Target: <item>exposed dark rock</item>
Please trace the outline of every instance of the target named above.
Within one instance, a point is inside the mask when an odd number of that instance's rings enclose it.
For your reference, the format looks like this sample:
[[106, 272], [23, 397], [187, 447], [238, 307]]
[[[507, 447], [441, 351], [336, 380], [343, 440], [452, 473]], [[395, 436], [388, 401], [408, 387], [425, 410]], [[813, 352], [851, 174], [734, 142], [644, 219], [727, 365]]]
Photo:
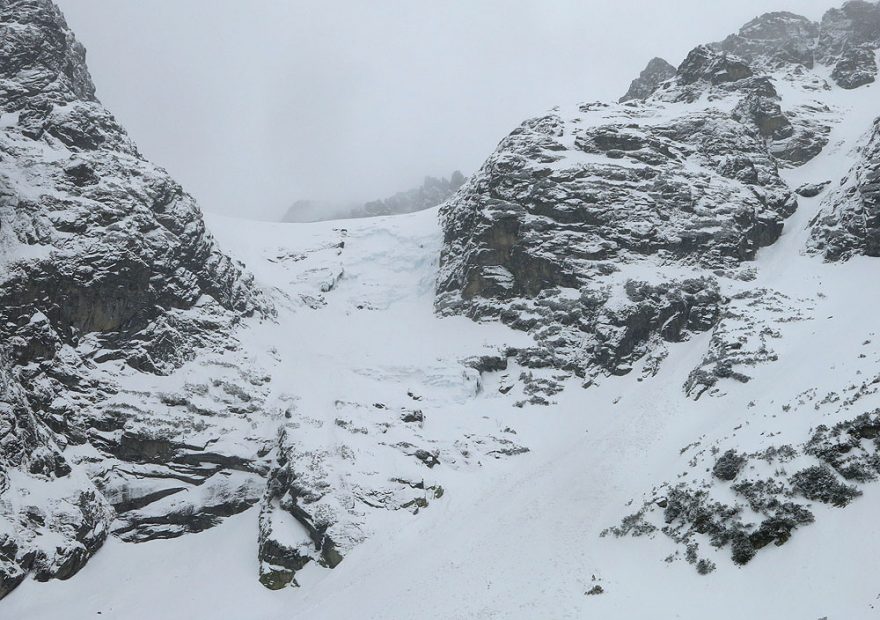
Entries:
[[[874, 412], [864, 414], [855, 419], [838, 424], [831, 428], [823, 425], [817, 428], [806, 449], [807, 453], [817, 457], [829, 465], [845, 479], [860, 482], [874, 481], [880, 474], [880, 414]], [[863, 442], [870, 442], [871, 449], [867, 448]]]
[[776, 546], [781, 546], [787, 542], [796, 528], [813, 522], [814, 518], [811, 512], [804, 507], [793, 503], [787, 502], [782, 504], [779, 511], [762, 521], [757, 529], [749, 535], [749, 541], [753, 549], [758, 550], [772, 543]]
[[414, 454], [415, 457], [429, 468], [432, 468], [440, 463], [437, 454], [435, 454], [423, 449], [418, 449]]
[[424, 415], [422, 411], [418, 410], [414, 410], [412, 411], [407, 411], [401, 418], [402, 421], [406, 423], [416, 423], [420, 424], [424, 422]]
[[735, 479], [746, 463], [747, 459], [733, 450], [727, 450], [716, 462], [713, 468], [713, 475], [720, 480], [731, 481]]
[[799, 166], [811, 160], [818, 155], [827, 146], [830, 128], [827, 124], [809, 117], [809, 110], [806, 111], [797, 111], [795, 116], [790, 113], [786, 116], [792, 124], [792, 133], [786, 137], [774, 140], [769, 146], [769, 153], [783, 164]]
[[175, 503], [173, 500], [160, 506], [162, 497], [176, 496], [176, 493], [167, 493], [151, 498], [150, 502], [135, 502], [135, 507], [119, 515], [118, 524], [114, 527], [113, 534], [127, 542], [144, 542], [153, 540], [175, 538], [185, 534], [201, 532], [216, 526], [224, 519], [241, 513], [253, 506], [259, 501], [263, 486], [253, 479], [246, 479], [240, 484], [227, 484], [222, 473], [217, 478], [205, 482], [202, 490], [207, 497], [196, 506], [187, 502]]
[[743, 26], [737, 34], [730, 36], [717, 46], [721, 49], [745, 59], [752, 64], [768, 70], [791, 64], [799, 64], [812, 69], [814, 62], [814, 43], [819, 31], [819, 26], [806, 18], [789, 12], [774, 12], [762, 15]]
[[808, 499], [830, 504], [840, 507], [844, 507], [854, 499], [862, 494], [860, 490], [839, 482], [833, 470], [826, 466], [813, 466], [797, 472], [792, 478], [792, 483], [795, 490]]
[[81, 187], [82, 186], [93, 185], [100, 182], [94, 171], [87, 163], [74, 161], [64, 169], [65, 174], [69, 177], [74, 184]]
[[853, 89], [875, 82], [878, 71], [874, 49], [867, 46], [848, 49], [843, 53], [833, 69], [831, 77], [841, 87], [847, 89]]
[[[441, 313], [462, 313], [477, 319], [494, 318], [537, 335], [541, 348], [518, 352], [517, 360], [528, 367], [559, 367], [586, 376], [595, 367], [623, 375], [629, 363], [647, 353], [646, 344], [656, 335], [667, 341], [682, 340], [688, 332], [710, 329], [718, 318], [721, 298], [711, 281], [650, 283], [654, 290], [639, 301], [613, 288], [615, 266], [642, 260], [646, 256], [715, 268], [731, 268], [754, 257], [758, 249], [774, 242], [782, 232], [782, 222], [796, 207], [795, 195], [784, 185], [752, 113], [742, 121], [715, 111], [684, 115], [656, 125], [642, 126], [624, 122], [629, 112], [603, 106], [589, 106], [583, 115], [599, 117], [582, 127], [579, 120], [564, 121], [557, 113], [528, 121], [510, 135], [460, 192], [441, 210], [445, 238], [436, 306]], [[766, 130], [785, 136], [786, 125], [758, 115]], [[622, 300], [621, 308], [608, 304], [611, 298]], [[701, 205], [712, 204], [711, 213]]]
[[757, 127], [760, 134], [768, 139], [781, 140], [793, 135], [794, 129], [790, 121], [782, 111], [781, 107], [776, 99], [756, 94], [750, 94], [741, 103], [736, 112], [739, 118], [747, 118], [753, 121]]
[[683, 84], [688, 85], [701, 81], [706, 81], [714, 85], [730, 82], [736, 82], [753, 76], [753, 71], [744, 60], [735, 55], [717, 51], [711, 47], [704, 45], [693, 49], [678, 68], [677, 73]]
[[810, 247], [815, 251], [820, 252], [829, 260], [844, 260], [856, 255], [880, 256], [880, 122], [875, 122], [867, 144], [862, 148], [856, 163], [839, 186], [830, 193], [823, 203], [823, 210], [813, 227]]
[[[91, 431], [88, 420], [115, 389], [109, 379], [95, 379], [93, 349], [80, 347], [89, 339], [99, 352], [97, 361], [123, 360], [136, 369], [159, 374], [176, 368], [209, 342], [228, 338], [233, 324], [244, 315], [272, 313], [248, 274], [217, 249], [192, 198], [161, 169], [144, 160], [124, 130], [98, 100], [85, 63], [85, 53], [51, 0], [8, 0], [0, 3], [0, 112], [18, 120], [0, 129], [0, 212], [7, 255], [0, 286], [0, 470], [18, 470], [46, 489], [43, 524], [18, 513], [20, 501], [0, 501], [0, 519], [20, 524], [16, 552], [0, 560], [0, 592], [5, 593], [30, 571], [40, 579], [67, 578], [79, 571], [106, 538], [113, 515], [109, 500], [81, 475], [66, 485], [49, 484], [73, 473], [63, 448], [95, 440], [95, 447], [115, 448], [119, 457], [135, 463], [160, 462], [170, 455], [174, 446], [117, 430]], [[118, 443], [92, 432], [120, 433]], [[0, 494], [24, 492], [0, 484]], [[117, 423], [110, 417], [97, 425], [109, 429]], [[51, 538], [35, 535], [42, 526], [51, 530]], [[120, 507], [139, 508], [138, 500]], [[57, 541], [44, 548], [42, 539]]]
[[661, 58], [654, 58], [648, 64], [638, 77], [631, 84], [627, 92], [620, 100], [621, 103], [632, 100], [643, 100], [650, 96], [662, 82], [672, 78], [676, 75], [676, 68], [665, 60]]
[[516, 351], [508, 351], [505, 355], [485, 355], [465, 360], [465, 364], [481, 373], [507, 371], [509, 357], [515, 355]]
[[[306, 506], [317, 501], [316, 490], [308, 488], [307, 482], [295, 473], [290, 459], [291, 449], [286, 434], [282, 434], [278, 444], [279, 458], [270, 475], [265, 494], [261, 501], [259, 536], [260, 580], [269, 589], [278, 589], [287, 585], [297, 585], [293, 576], [311, 560], [332, 569], [339, 564], [343, 558], [328, 530], [332, 524], [320, 515], [310, 513]], [[297, 522], [302, 529], [303, 535], [298, 542], [291, 544], [291, 539], [297, 536], [285, 524], [290, 521]]]
[[819, 183], [809, 183], [801, 186], [796, 189], [796, 193], [800, 196], [807, 198], [811, 198], [817, 196], [822, 192], [830, 185], [831, 181], [827, 181]]
[[876, 49], [880, 44], [880, 5], [862, 0], [848, 0], [840, 9], [831, 9], [824, 15], [821, 22], [820, 33], [817, 45], [817, 53], [821, 60], [829, 65], [847, 51], [852, 48], [868, 45]]
[[[659, 528], [648, 518], [662, 509], [663, 533], [687, 548], [690, 556], [695, 564], [697, 540], [702, 537], [715, 547], [730, 545], [732, 561], [745, 565], [763, 548], [771, 544], [778, 546], [785, 544], [797, 529], [812, 524], [816, 518], [802, 499], [816, 501], [843, 508], [863, 494], [859, 488], [841, 480], [863, 483], [875, 481], [880, 473], [880, 412], [874, 411], [830, 427], [819, 426], [807, 442], [799, 446], [774, 446], [758, 453], [742, 454], [730, 449], [715, 461], [711, 471], [716, 481], [706, 480], [662, 485], [666, 492], [661, 503], [653, 497], [645, 502], [639, 511], [624, 518], [620, 524], [605, 531], [618, 536], [639, 536], [652, 533]], [[805, 467], [791, 475], [781, 466], [795, 458], [817, 458], [822, 464]], [[735, 499], [720, 501], [713, 499], [712, 485], [738, 480], [728, 487]], [[760, 466], [775, 472], [773, 476], [744, 479], [742, 473], [747, 464], [751, 469]], [[748, 514], [762, 515], [759, 523], [752, 523]]]

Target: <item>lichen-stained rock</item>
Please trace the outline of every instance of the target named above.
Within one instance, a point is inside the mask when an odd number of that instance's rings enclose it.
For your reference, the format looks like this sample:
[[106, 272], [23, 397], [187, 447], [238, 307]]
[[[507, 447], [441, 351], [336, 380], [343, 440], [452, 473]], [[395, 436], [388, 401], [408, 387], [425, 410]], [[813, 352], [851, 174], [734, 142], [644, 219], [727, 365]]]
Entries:
[[828, 193], [823, 202], [823, 209], [813, 226], [809, 249], [822, 254], [828, 260], [844, 260], [857, 255], [880, 256], [880, 121], [876, 121], [869, 135], [867, 142], [861, 149], [856, 163], [838, 187]]
[[676, 68], [665, 60], [661, 58], [654, 58], [648, 64], [638, 77], [631, 84], [627, 92], [620, 100], [621, 103], [632, 100], [643, 100], [649, 97], [657, 88], [660, 84], [676, 75]]

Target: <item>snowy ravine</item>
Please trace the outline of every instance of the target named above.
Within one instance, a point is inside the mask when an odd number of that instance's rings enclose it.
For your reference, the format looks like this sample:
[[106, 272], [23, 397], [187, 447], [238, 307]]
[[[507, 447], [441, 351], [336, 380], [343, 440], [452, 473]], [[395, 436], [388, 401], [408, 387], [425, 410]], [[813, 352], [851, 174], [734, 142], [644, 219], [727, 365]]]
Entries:
[[[677, 68], [655, 58], [621, 103], [561, 106], [516, 128], [454, 197], [439, 208], [406, 215], [308, 224], [269, 224], [207, 215], [161, 170], [145, 160], [95, 97], [82, 52], [50, 0], [0, 0], [1, 58], [0, 95], [0, 299], [4, 304], [0, 376], [0, 618], [385, 618], [722, 618], [872, 618], [880, 611], [880, 587], [872, 572], [880, 552], [880, 337], [875, 317], [880, 292], [872, 285], [880, 254], [880, 88], [876, 83], [880, 4], [850, 1], [817, 24], [786, 12], [761, 16], [723, 42], [695, 48]], [[35, 41], [40, 54], [18, 53]]]

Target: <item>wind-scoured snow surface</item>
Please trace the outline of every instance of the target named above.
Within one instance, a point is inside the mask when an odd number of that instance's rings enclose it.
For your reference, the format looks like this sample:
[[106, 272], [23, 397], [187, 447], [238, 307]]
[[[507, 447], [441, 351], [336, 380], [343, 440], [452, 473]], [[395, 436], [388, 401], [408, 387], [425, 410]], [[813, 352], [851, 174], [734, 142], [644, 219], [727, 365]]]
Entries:
[[[263, 313], [211, 301], [225, 289], [204, 284], [186, 308], [151, 306], [150, 320], [167, 321], [145, 367], [139, 337], [110, 325], [49, 353], [75, 363], [78, 396], [49, 409], [72, 422], [62, 428], [27, 391], [36, 359], [49, 377], [55, 376], [34, 334], [57, 319], [32, 311], [14, 329], [31, 357], [0, 375], [0, 385], [32, 408], [57, 461], [53, 472], [11, 466], [1, 497], [0, 559], [12, 586], [0, 605], [3, 618], [167, 618], [474, 619], [497, 618], [872, 618], [879, 612], [880, 589], [873, 571], [880, 548], [880, 339], [876, 322], [879, 219], [876, 50], [880, 43], [880, 5], [852, 1], [817, 24], [790, 14], [765, 15], [719, 45], [697, 47], [674, 73], [656, 60], [621, 104], [563, 106], [518, 128], [445, 206], [406, 215], [309, 224], [270, 224], [207, 216], [207, 255], [234, 269], [232, 281]], [[70, 152], [56, 141], [21, 134], [10, 116], [6, 137], [32, 161], [78, 159], [68, 176], [101, 190], [78, 160], [110, 160], [97, 170], [117, 179], [114, 151]], [[65, 501], [91, 493], [77, 508], [99, 507], [87, 556]], [[50, 234], [45, 245], [18, 243], [15, 264], [31, 265], [58, 243]], [[169, 236], [166, 266], [174, 273], [179, 245]], [[199, 213], [189, 198], [179, 192], [187, 216]], [[30, 211], [42, 214], [37, 182]], [[161, 174], [131, 155], [147, 173]]]

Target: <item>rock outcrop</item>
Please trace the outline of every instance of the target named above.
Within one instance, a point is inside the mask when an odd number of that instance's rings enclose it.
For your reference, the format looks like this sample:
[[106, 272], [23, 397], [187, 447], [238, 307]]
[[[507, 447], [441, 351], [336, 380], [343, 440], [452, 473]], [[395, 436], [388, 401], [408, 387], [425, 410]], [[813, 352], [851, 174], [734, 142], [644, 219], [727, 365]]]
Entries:
[[[435, 305], [439, 314], [462, 314], [477, 320], [498, 320], [532, 335], [536, 346], [510, 352], [522, 366], [573, 373], [592, 385], [605, 374], [622, 375], [635, 371], [639, 381], [657, 372], [668, 345], [710, 330], [705, 353], [682, 387], [688, 398], [722, 398], [730, 386], [752, 382], [756, 367], [778, 361], [775, 345], [786, 325], [809, 319], [809, 303], [751, 282], [759, 275], [750, 265], [761, 249], [776, 243], [798, 205], [798, 195], [809, 201], [824, 193], [823, 210], [813, 222], [809, 248], [831, 260], [880, 253], [880, 120], [873, 128], [858, 155], [858, 162], [837, 188], [827, 191], [827, 177], [791, 189], [782, 169], [801, 166], [821, 154], [844, 113], [834, 96], [871, 85], [877, 75], [876, 56], [880, 41], [880, 3], [849, 2], [816, 23], [791, 13], [771, 13], [755, 19], [723, 41], [694, 48], [672, 74], [665, 62], [654, 60], [618, 104], [589, 103], [529, 120], [513, 131], [441, 212], [445, 238]], [[682, 545], [683, 556], [703, 574], [715, 568], [713, 561], [699, 556], [698, 539], [716, 548], [729, 547], [732, 561], [743, 565], [768, 544], [781, 545], [815, 518], [810, 501], [844, 508], [862, 494], [858, 485], [877, 478], [875, 412], [829, 428], [821, 427], [796, 445], [776, 445], [752, 454], [716, 445], [698, 451], [689, 462], [696, 475], [660, 485], [641, 509], [608, 532], [639, 536], [661, 532]], [[551, 404], [553, 384], [532, 403]], [[831, 393], [814, 408], [838, 399]]]
[[841, 55], [834, 67], [831, 76], [838, 85], [846, 89], [854, 89], [874, 82], [878, 73], [875, 50], [868, 46], [847, 48]]
[[50, 0], [5, 0], [0, 7], [0, 349], [0, 597], [31, 571], [39, 579], [68, 578], [79, 570], [107, 537], [116, 501], [101, 492], [81, 468], [71, 465], [65, 447], [78, 446], [121, 451], [130, 437], [115, 446], [93, 442], [92, 433], [108, 430], [107, 425], [125, 426], [125, 415], [103, 420], [90, 419], [96, 406], [116, 391], [112, 377], [95, 372], [97, 364], [115, 359], [140, 372], [163, 373], [178, 367], [200, 347], [224, 339], [240, 316], [272, 312], [246, 273], [217, 249], [192, 198], [161, 169], [146, 161], [110, 113], [99, 102], [85, 63], [85, 53]]
[[[680, 341], [690, 333], [713, 328], [723, 301], [713, 280], [716, 272], [733, 273], [781, 235], [784, 220], [796, 210], [797, 198], [779, 176], [777, 159], [768, 148], [796, 131], [779, 106], [775, 90], [768, 79], [755, 76], [745, 61], [703, 45], [688, 55], [676, 75], [644, 103], [632, 101], [619, 105], [589, 104], [566, 116], [559, 111], [528, 121], [508, 136], [480, 170], [442, 210], [445, 238], [436, 306], [441, 313], [462, 313], [477, 319], [496, 318], [537, 335], [539, 351], [520, 351], [520, 359], [530, 365], [561, 367], [586, 377], [597, 371], [627, 373], [634, 361], [651, 350], [650, 341]], [[669, 264], [704, 272], [698, 281], [666, 275], [646, 286], [626, 274], [649, 265], [661, 275]], [[725, 104], [681, 108], [705, 94]], [[663, 293], [632, 294], [639, 290]]]
[[[602, 351], [609, 339], [600, 335], [607, 324], [636, 335], [639, 342], [684, 338], [689, 331], [713, 328], [722, 295], [687, 308], [703, 317], [672, 338], [611, 318], [606, 308], [635, 303], [623, 290], [635, 265], [652, 265], [658, 275], [672, 265], [702, 270], [701, 278], [733, 273], [781, 235], [784, 220], [797, 209], [797, 196], [780, 177], [779, 168], [804, 165], [824, 149], [835, 118], [831, 108], [813, 102], [787, 104], [776, 85], [787, 81], [808, 92], [830, 88], [807, 72], [818, 63], [826, 65], [840, 88], [856, 89], [874, 80], [878, 5], [851, 1], [841, 9], [830, 11], [819, 24], [789, 12], [770, 13], [754, 19], [722, 42], [696, 47], [673, 73], [667, 62], [655, 58], [617, 105], [587, 104], [568, 114], [557, 110], [526, 122], [507, 137], [480, 170], [442, 210], [445, 239], [436, 306], [442, 314], [462, 313], [477, 319], [496, 318], [537, 335], [541, 352], [520, 352], [520, 358], [589, 375], [595, 366], [614, 373], [631, 368], [633, 350], [642, 355], [651, 347], [626, 345], [627, 354], [607, 356]], [[854, 221], [865, 213], [870, 224], [871, 167], [865, 163], [850, 185], [859, 187], [859, 209], [836, 215], [849, 238], [856, 234]], [[662, 275], [668, 286], [679, 287], [679, 279]], [[864, 246], [871, 247], [870, 232], [861, 232]]]
[[819, 25], [804, 17], [788, 12], [773, 12], [761, 16], [744, 25], [737, 34], [731, 35], [717, 45], [722, 50], [736, 55], [762, 71], [771, 71], [791, 65], [801, 65], [807, 68], [813, 68], [815, 61], [814, 45], [819, 34]]
[[653, 58], [648, 64], [638, 77], [631, 84], [627, 92], [619, 101], [621, 103], [632, 100], [643, 100], [650, 96], [659, 86], [660, 84], [676, 75], [676, 68], [665, 60], [661, 58]]
[[877, 120], [870, 132], [866, 143], [860, 151], [858, 160], [849, 173], [824, 201], [823, 209], [813, 227], [810, 248], [821, 253], [829, 260], [846, 259], [856, 255], [880, 256], [880, 120]]

